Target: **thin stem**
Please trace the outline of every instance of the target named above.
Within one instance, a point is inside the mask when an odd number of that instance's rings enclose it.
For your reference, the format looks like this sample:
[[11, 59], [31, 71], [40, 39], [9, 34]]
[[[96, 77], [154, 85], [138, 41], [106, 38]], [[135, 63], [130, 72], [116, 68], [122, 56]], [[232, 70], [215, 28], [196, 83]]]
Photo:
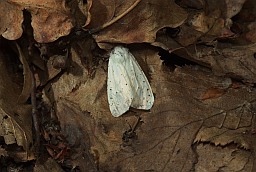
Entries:
[[95, 29], [88, 30], [90, 31], [88, 32], [92, 34], [97, 32], [111, 25], [116, 22], [127, 14], [137, 6], [141, 0], [136, 0], [136, 2], [131, 6], [123, 13], [112, 20]]
[[33, 124], [35, 131], [36, 136], [35, 141], [35, 148], [36, 154], [38, 157], [40, 145], [40, 130], [38, 116], [36, 101], [36, 83], [34, 73], [35, 73], [33, 67], [31, 67], [32, 75], [32, 89], [31, 96], [32, 112], [32, 116]]

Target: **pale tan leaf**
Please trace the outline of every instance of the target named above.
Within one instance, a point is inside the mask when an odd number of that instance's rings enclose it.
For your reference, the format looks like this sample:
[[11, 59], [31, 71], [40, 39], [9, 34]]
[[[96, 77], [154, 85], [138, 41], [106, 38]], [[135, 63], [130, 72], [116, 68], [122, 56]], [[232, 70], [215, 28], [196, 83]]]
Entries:
[[52, 42], [58, 39], [59, 37], [68, 35], [70, 32], [73, 26], [72, 22], [72, 18], [69, 11], [65, 5], [65, 0], [49, 0], [45, 1], [25, 0], [2, 0], [0, 6], [1, 12], [1, 21], [0, 34], [7, 39], [12, 40], [18, 39], [22, 34], [23, 30], [22, 29], [22, 23], [24, 19], [22, 10], [26, 9], [31, 12], [32, 20], [32, 26], [34, 30], [34, 34], [35, 40], [42, 43], [48, 42]]
[[4, 0], [1, 0], [0, 3], [1, 14], [0, 15], [1, 20], [0, 29], [0, 35], [7, 39], [12, 40], [18, 39], [22, 34], [23, 32], [22, 26], [23, 18], [22, 7], [14, 5], [11, 4]]
[[31, 8], [32, 19], [32, 23], [31, 24], [34, 30], [34, 37], [37, 42], [43, 43], [52, 42], [58, 39], [59, 37], [68, 35], [70, 32], [73, 26], [71, 18], [71, 17], [63, 8], [63, 11], [57, 11], [57, 10], [53, 8], [52, 10], [44, 9], [37, 9]]

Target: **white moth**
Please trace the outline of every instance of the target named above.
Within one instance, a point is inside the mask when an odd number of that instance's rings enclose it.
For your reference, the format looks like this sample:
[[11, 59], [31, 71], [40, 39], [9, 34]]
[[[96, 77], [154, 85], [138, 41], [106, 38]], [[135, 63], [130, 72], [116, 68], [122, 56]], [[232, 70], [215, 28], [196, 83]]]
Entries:
[[117, 46], [111, 51], [109, 60], [108, 71], [107, 91], [110, 110], [114, 117], [118, 117], [127, 111], [131, 107], [139, 109], [149, 110], [152, 106], [154, 102], [154, 97], [149, 83], [144, 73], [138, 63], [134, 57], [127, 48], [121, 46]]

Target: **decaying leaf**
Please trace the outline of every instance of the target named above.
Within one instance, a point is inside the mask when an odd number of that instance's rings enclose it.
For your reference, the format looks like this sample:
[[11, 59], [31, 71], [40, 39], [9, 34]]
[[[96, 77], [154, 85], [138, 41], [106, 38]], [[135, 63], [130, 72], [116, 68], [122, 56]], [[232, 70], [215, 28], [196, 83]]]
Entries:
[[3, 156], [8, 156], [8, 154], [6, 150], [4, 148], [0, 147], [0, 157]]
[[64, 172], [64, 171], [60, 166], [54, 159], [50, 158], [49, 158], [44, 162], [42, 164], [42, 162], [39, 164], [40, 163], [36, 164], [36, 165], [34, 169], [35, 172], [53, 171], [56, 172]]
[[[134, 0], [130, 1], [108, 0], [89, 0], [85, 1], [75, 0], [68, 1], [64, 0], [1, 0], [0, 5], [1, 12], [0, 17], [0, 33], [4, 39], [15, 40], [19, 38], [18, 52], [9, 52], [7, 43], [0, 52], [0, 155], [19, 162], [34, 159], [31, 109], [44, 122], [41, 129], [45, 150], [38, 158], [33, 171], [43, 171], [48, 170], [63, 171], [56, 161], [71, 170], [90, 171], [218, 171], [256, 171], [255, 145], [256, 141], [255, 133], [256, 127], [256, 96], [255, 85], [256, 81], [255, 44], [255, 22], [256, 16], [254, 0], [194, 0]], [[156, 101], [150, 110], [144, 111], [131, 109], [119, 118], [112, 117], [107, 99], [107, 68], [108, 50], [117, 44], [122, 44], [130, 49], [150, 82]], [[40, 139], [39, 129], [40, 125], [36, 125], [36, 141]], [[52, 119], [62, 126], [48, 125]], [[32, 68], [36, 79], [36, 85], [32, 77]], [[32, 91], [32, 83], [37, 86], [37, 90]], [[42, 95], [38, 96], [35, 91], [39, 91]], [[69, 35], [74, 25], [74, 31]], [[18, 53], [20, 60], [16, 57]], [[64, 50], [68, 50], [65, 55]]]
[[[241, 39], [245, 37], [249, 41], [254, 43], [254, 22], [249, 22], [255, 20], [255, 11], [249, 6], [255, 6], [253, 1], [245, 1], [243, 0], [234, 2], [232, 1], [216, 1], [208, 0], [205, 6], [210, 11], [204, 11], [193, 14], [187, 21], [188, 25], [184, 24], [179, 27], [179, 31], [175, 36], [171, 35], [172, 30], [169, 30], [158, 32], [156, 40], [152, 45], [158, 46], [172, 53], [174, 52], [177, 55], [210, 68], [212, 68], [216, 75], [225, 76], [229, 76], [235, 79], [241, 80], [241, 78], [244, 82], [255, 83], [255, 69], [256, 69], [254, 60], [255, 46], [254, 44], [244, 45], [228, 45], [222, 42], [224, 40], [236, 39], [235, 43], [241, 44], [242, 40]], [[244, 34], [242, 34], [243, 28], [247, 28]], [[247, 18], [247, 23], [243, 21]], [[226, 8], [232, 6], [233, 7], [228, 9]], [[239, 38], [239, 33], [242, 36]], [[251, 19], [247, 17], [252, 16]], [[240, 28], [238, 30], [234, 27]], [[237, 30], [233, 32], [233, 30]]]
[[25, 103], [29, 97], [32, 91], [32, 73], [29, 65], [26, 58], [23, 53], [21, 49], [17, 43], [16, 45], [19, 55], [20, 60], [23, 65], [23, 73], [24, 79], [23, 88], [18, 100], [18, 103], [21, 104]]
[[23, 16], [22, 11], [22, 7], [11, 4], [7, 1], [3, 0], [4, 1], [0, 1], [0, 6], [1, 12], [0, 16], [1, 20], [0, 34], [5, 38], [10, 40], [14, 40], [19, 38], [22, 34], [23, 30], [22, 28]]
[[222, 96], [226, 91], [226, 90], [218, 88], [209, 88], [211, 89], [207, 89], [201, 96], [200, 99], [203, 100], [214, 98], [216, 98]]
[[[214, 76], [210, 70], [205, 70], [195, 67], [177, 67], [173, 73], [164, 69], [157, 50], [149, 46], [140, 46], [131, 46], [130, 49], [147, 75], [156, 98], [155, 103], [150, 112], [129, 112], [120, 118], [113, 118], [110, 113], [107, 101], [106, 86], [106, 72], [99, 67], [93, 80], [87, 80], [79, 85], [75, 90], [63, 89], [63, 85], [67, 86], [71, 84], [72, 75], [63, 75], [60, 80], [52, 85], [54, 91], [56, 95], [58, 110], [58, 115], [63, 128], [67, 128], [79, 125], [79, 133], [67, 134], [79, 139], [81, 135], [87, 135], [90, 143], [90, 153], [94, 155], [99, 168], [109, 171], [123, 170], [134, 171], [152, 170], [159, 171], [167, 171], [171, 169], [175, 171], [180, 171], [183, 167], [184, 171], [189, 171], [196, 161], [196, 156], [190, 146], [195, 140], [194, 136], [205, 126], [220, 127], [225, 127], [226, 131], [231, 133], [226, 142], [234, 142], [244, 148], [249, 148], [250, 144], [247, 136], [234, 139], [231, 134], [243, 135], [243, 130], [237, 129], [241, 127], [247, 128], [252, 125], [251, 118], [253, 114], [250, 110], [249, 105], [240, 106], [245, 101], [252, 102], [255, 98], [255, 92], [249, 92], [246, 88], [234, 89], [229, 89], [227, 93], [216, 99], [202, 103], [198, 99], [203, 91], [214, 87], [225, 88], [229, 88], [232, 83], [230, 78], [226, 78]], [[142, 118], [143, 122], [136, 130], [137, 139], [133, 140], [128, 146], [123, 144], [122, 136], [127, 129], [127, 121], [131, 124], [135, 123], [137, 119], [134, 115], [138, 115]], [[66, 119], [65, 112], [72, 116], [73, 121]], [[81, 161], [76, 161], [79, 166], [83, 166]], [[216, 141], [217, 145], [226, 141]], [[83, 65], [79, 64], [80, 68], [84, 69]], [[158, 157], [152, 156], [152, 154], [158, 154]], [[73, 130], [65, 129], [69, 133]], [[233, 130], [237, 132], [232, 133]]]
[[249, 31], [246, 33], [245, 38], [249, 41], [255, 43], [256, 41], [256, 31], [255, 33], [256, 27], [256, 23], [252, 23], [249, 25], [248, 26]]
[[[69, 34], [73, 26], [70, 13], [68, 15], [68, 10], [64, 8], [59, 10], [60, 9], [55, 9], [56, 6], [53, 6], [53, 9], [47, 10], [49, 9], [37, 9], [31, 8], [32, 22], [31, 24], [34, 30], [34, 37], [37, 42], [43, 43], [52, 42], [56, 40], [60, 37], [65, 36]], [[58, 4], [57, 7], [62, 5]]]
[[199, 172], [204, 171], [231, 171], [236, 172], [243, 171], [247, 172], [252, 171], [253, 162], [249, 151], [244, 150], [233, 147], [216, 147], [212, 145], [208, 144], [201, 144], [197, 146], [196, 151], [199, 157], [198, 162], [195, 166], [195, 171]]
[[256, 65], [254, 57], [255, 50], [256, 48], [256, 44], [252, 44], [245, 46], [236, 46], [226, 48], [222, 48], [223, 44], [218, 43], [216, 48], [214, 44], [210, 47], [206, 45], [196, 45], [198, 46], [192, 45], [187, 48], [180, 49], [174, 52], [179, 55], [198, 62], [208, 67], [212, 68], [216, 75], [221, 76], [229, 76], [233, 78], [238, 80], [242, 79], [244, 82], [255, 83]]
[[115, 0], [107, 0], [109, 1], [103, 0], [98, 0], [94, 1], [92, 0], [88, 0], [87, 3], [87, 8], [88, 16], [85, 25], [86, 26], [90, 28], [97, 28], [106, 23], [112, 19], [113, 19], [115, 11], [114, 9], [116, 5]]
[[30, 117], [31, 113], [31, 105], [20, 105], [17, 101], [22, 89], [13, 79], [14, 79], [13, 75], [15, 75], [15, 71], [10, 70], [9, 66], [10, 67], [12, 63], [8, 57], [1, 53], [0, 58], [1, 63], [0, 64], [0, 81], [1, 85], [0, 90], [0, 124], [1, 122], [0, 129], [0, 136], [4, 138], [5, 144], [9, 145], [12, 144], [16, 144], [22, 148], [21, 151], [8, 152], [9, 155], [21, 161], [25, 161], [30, 160], [34, 158], [31, 149], [30, 145], [32, 144], [32, 130], [31, 132], [32, 122]]
[[223, 146], [227, 145], [231, 143], [237, 144], [240, 147], [248, 150], [249, 149], [251, 148], [250, 143], [245, 139], [243, 135], [245, 135], [248, 128], [244, 128], [235, 130], [231, 130], [224, 128], [210, 127], [208, 128], [202, 128], [199, 132], [196, 137], [195, 142], [208, 142], [212, 143], [217, 146]]
[[[205, 121], [204, 126], [199, 131], [194, 141], [195, 142], [212, 143], [215, 145], [225, 146], [231, 143], [236, 144], [238, 147], [246, 149], [254, 149], [254, 145], [251, 137], [254, 135], [255, 121], [254, 112], [255, 114], [255, 100], [252, 100], [251, 103], [247, 103], [240, 105], [238, 105], [232, 109], [221, 112], [214, 117], [214, 116], [206, 120]], [[215, 123], [216, 120], [219, 120], [219, 124], [217, 126]]]
[[[98, 130], [94, 125], [94, 121], [88, 112], [83, 112], [77, 105], [72, 102], [63, 99], [63, 100], [58, 101], [58, 117], [64, 119], [60, 121], [62, 130], [65, 135], [67, 135], [67, 140], [71, 147], [71, 151], [74, 153], [70, 155], [70, 161], [73, 167], [78, 167], [82, 171], [97, 171], [96, 156], [94, 158], [92, 154], [97, 154], [97, 149], [94, 150], [92, 143], [94, 142], [93, 140], [102, 139], [94, 134], [98, 134]], [[98, 156], [102, 156], [99, 153]], [[92, 130], [92, 132], [89, 131]], [[103, 158], [105, 157], [100, 157]]]
[[[129, 43], [154, 42], [156, 36], [156, 32], [160, 29], [166, 27], [170, 27], [174, 28], [179, 26], [185, 21], [187, 17], [187, 13], [181, 8], [173, 1], [164, 0], [158, 1], [146, 0], [148, 1], [140, 1], [130, 12], [114, 23], [108, 27], [103, 29], [99, 33], [95, 33], [95, 39], [97, 43], [105, 42], [118, 43]], [[136, 0], [127, 2], [124, 3], [120, 1], [116, 1], [109, 5], [113, 7], [109, 11], [106, 7], [104, 9], [99, 8], [105, 5], [100, 6], [95, 2], [93, 0], [91, 8], [89, 8], [91, 16], [99, 16], [100, 14], [104, 14], [105, 19], [103, 20], [102, 25], [107, 22], [109, 22], [119, 16], [123, 14], [127, 10], [135, 3], [138, 2]], [[86, 29], [96, 29], [101, 26], [92, 19], [91, 18], [90, 23], [96, 23], [87, 26]], [[101, 4], [106, 4], [108, 1], [100, 0]], [[168, 17], [164, 16], [168, 15]]]
[[7, 39], [12, 40], [18, 39], [21, 35], [23, 31], [22, 29], [23, 15], [22, 9], [23, 10], [25, 9], [31, 12], [32, 20], [32, 26], [34, 30], [34, 36], [35, 40], [42, 43], [45, 42], [52, 42], [58, 39], [59, 37], [64, 36], [69, 34], [73, 26], [72, 22], [72, 18], [69, 11], [65, 5], [65, 1], [63, 0], [34, 1], [32, 0], [2, 0], [0, 6], [2, 12], [0, 17], [2, 18], [1, 23], [0, 34]]
[[212, 35], [213, 35], [216, 37], [228, 37], [234, 35], [229, 29], [230, 28], [226, 28], [224, 19], [220, 18], [220, 12], [215, 12], [218, 14], [213, 14], [216, 16], [206, 16], [205, 13], [196, 14], [193, 19], [189, 21], [194, 29], [205, 34]]
[[226, 14], [226, 18], [229, 19], [238, 14], [242, 8], [246, 0], [239, 0], [235, 1], [229, 0], [225, 0], [226, 5], [227, 4], [226, 8], [227, 10]]

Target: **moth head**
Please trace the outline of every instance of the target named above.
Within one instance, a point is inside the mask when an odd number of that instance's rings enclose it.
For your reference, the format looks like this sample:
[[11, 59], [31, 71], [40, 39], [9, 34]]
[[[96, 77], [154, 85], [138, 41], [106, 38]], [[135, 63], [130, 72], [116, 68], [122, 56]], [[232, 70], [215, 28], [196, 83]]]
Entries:
[[117, 62], [121, 63], [125, 61], [125, 60], [129, 55], [129, 50], [127, 48], [119, 46], [117, 46], [111, 51], [110, 56], [111, 58]]

